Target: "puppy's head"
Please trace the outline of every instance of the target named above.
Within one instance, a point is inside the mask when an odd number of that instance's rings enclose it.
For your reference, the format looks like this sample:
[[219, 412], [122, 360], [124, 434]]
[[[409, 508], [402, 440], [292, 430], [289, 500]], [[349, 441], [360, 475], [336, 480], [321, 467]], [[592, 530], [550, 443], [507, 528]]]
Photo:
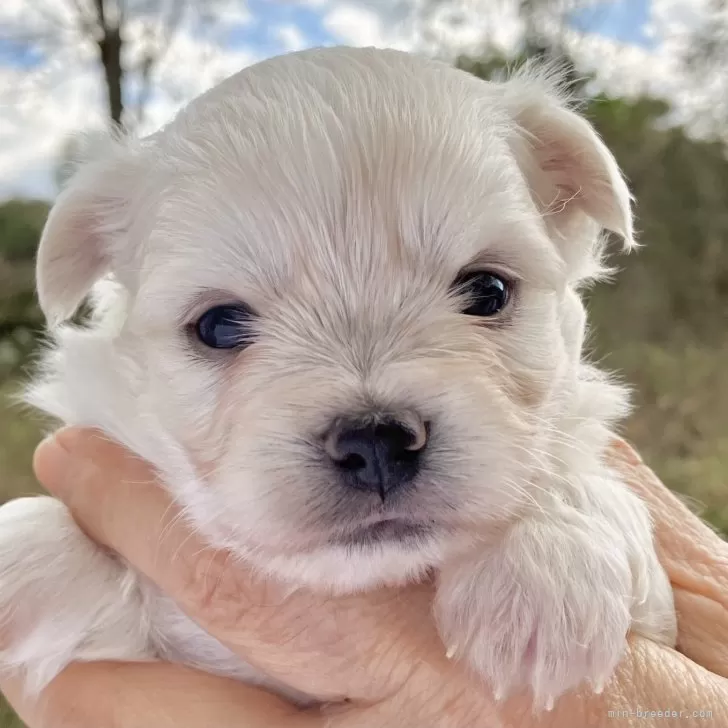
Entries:
[[530, 496], [537, 459], [569, 411], [577, 383], [584, 319], [574, 287], [598, 268], [598, 232], [605, 227], [631, 241], [630, 198], [613, 159], [586, 122], [565, 107], [547, 76], [526, 72], [503, 84], [486, 83], [443, 65], [397, 52], [342, 48], [292, 54], [246, 69], [193, 102], [168, 126], [143, 142], [127, 143], [81, 170], [51, 213], [39, 252], [38, 282], [41, 305], [52, 323], [65, 321], [101, 278], [113, 289], [90, 332], [60, 327], [54, 393], [35, 396], [64, 417], [102, 426], [155, 462], [197, 526], [219, 543], [288, 578], [346, 588], [402, 579], [436, 563], [467, 534], [512, 517]]

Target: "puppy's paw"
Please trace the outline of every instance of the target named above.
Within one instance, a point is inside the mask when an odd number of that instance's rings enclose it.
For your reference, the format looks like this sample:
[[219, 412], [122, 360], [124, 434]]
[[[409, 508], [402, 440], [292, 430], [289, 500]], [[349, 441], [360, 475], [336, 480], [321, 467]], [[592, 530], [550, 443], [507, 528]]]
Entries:
[[113, 659], [139, 660], [152, 657], [136, 578], [128, 568], [105, 552], [84, 535], [61, 502], [45, 496], [11, 501], [0, 507], [0, 668], [23, 671], [30, 691], [40, 690], [71, 661]]
[[436, 617], [450, 656], [464, 659], [491, 684], [497, 699], [503, 699], [520, 687], [532, 688], [535, 710], [551, 709], [556, 698], [587, 680], [599, 692], [614, 671], [626, 646], [626, 636], [629, 629], [633, 578], [624, 538], [605, 521], [572, 512], [557, 521], [529, 519], [513, 526], [500, 542], [460, 560], [441, 572], [436, 601]]
[[632, 574], [632, 631], [653, 641], [674, 647], [677, 639], [677, 622], [671, 583], [659, 560], [654, 544], [652, 522], [647, 508], [640, 498], [617, 479], [604, 479], [587, 493], [592, 511], [620, 531], [624, 539]]

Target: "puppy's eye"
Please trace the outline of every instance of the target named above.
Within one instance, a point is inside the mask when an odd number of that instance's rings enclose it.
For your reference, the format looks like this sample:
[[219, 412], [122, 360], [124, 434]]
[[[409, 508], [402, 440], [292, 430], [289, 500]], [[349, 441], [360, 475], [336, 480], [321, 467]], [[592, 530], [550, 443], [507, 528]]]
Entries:
[[462, 274], [455, 281], [454, 288], [466, 298], [467, 306], [462, 312], [467, 315], [482, 317], [491, 317], [501, 312], [509, 302], [511, 294], [511, 284], [502, 276], [488, 272], [474, 271]]
[[207, 346], [216, 349], [230, 349], [244, 347], [252, 342], [252, 323], [254, 315], [244, 304], [231, 304], [229, 305], [219, 305], [206, 311], [198, 320], [195, 326], [195, 332], [200, 341]]

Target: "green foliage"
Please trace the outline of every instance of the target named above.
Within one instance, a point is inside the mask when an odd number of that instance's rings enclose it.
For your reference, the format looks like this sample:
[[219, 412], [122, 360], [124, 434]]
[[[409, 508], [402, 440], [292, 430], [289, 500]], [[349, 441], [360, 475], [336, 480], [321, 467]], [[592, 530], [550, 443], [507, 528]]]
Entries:
[[35, 346], [37, 333], [42, 328], [42, 317], [35, 297], [33, 273], [35, 252], [49, 209], [48, 203], [42, 201], [20, 200], [11, 200], [0, 205], [0, 378], [16, 372], [24, 363]]
[[0, 258], [8, 262], [29, 260], [33, 258], [40, 235], [47, 216], [49, 207], [47, 203], [42, 201], [16, 200], [12, 200], [0, 205]]
[[0, 725], [3, 728], [24, 728], [24, 725], [7, 704], [3, 701], [0, 701]]
[[725, 337], [728, 318], [728, 164], [722, 144], [691, 140], [681, 128], [665, 129], [659, 125], [668, 108], [662, 103], [647, 98], [633, 102], [597, 97], [585, 110], [621, 164], [637, 200], [637, 220], [639, 235], [646, 247], [626, 263], [611, 290], [604, 288], [597, 291], [593, 301], [596, 318], [608, 324], [612, 318], [620, 321], [619, 329], [611, 328], [618, 336], [662, 342], [686, 338], [702, 341], [720, 340]]

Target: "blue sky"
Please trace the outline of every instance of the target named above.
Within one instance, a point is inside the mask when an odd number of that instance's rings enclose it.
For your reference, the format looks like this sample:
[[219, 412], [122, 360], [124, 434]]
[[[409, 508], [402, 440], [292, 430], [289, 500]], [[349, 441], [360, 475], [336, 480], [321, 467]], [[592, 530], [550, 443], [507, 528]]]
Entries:
[[[272, 2], [268, 0], [249, 0], [248, 4], [253, 18], [252, 22], [240, 26], [231, 32], [228, 38], [231, 44], [240, 44], [253, 49], [262, 56], [269, 56], [282, 52], [280, 40], [272, 33], [271, 29], [282, 24], [296, 25], [310, 46], [333, 44], [339, 40], [324, 27], [323, 8], [288, 2]], [[650, 47], [653, 41], [647, 36], [646, 29], [650, 14], [651, 0], [604, 0], [573, 14], [572, 20], [575, 27], [597, 33], [625, 43]]]
[[[182, 103], [228, 75], [257, 60], [304, 47], [335, 44], [364, 45], [391, 45], [410, 47], [394, 22], [390, 0], [226, 0], [222, 4], [230, 12], [223, 30], [215, 36], [215, 63], [203, 58], [203, 40], [194, 26], [177, 44], [154, 91], [147, 117], [156, 126], [166, 121]], [[104, 102], [93, 49], [89, 46], [85, 57], [75, 65], [68, 59], [52, 64], [44, 53], [17, 42], [12, 44], [2, 40], [4, 28], [22, 28], [38, 3], [59, 8], [69, 7], [68, 0], [0, 0], [0, 87], [10, 91], [10, 106], [2, 96], [0, 103], [0, 198], [15, 194], [50, 196], [56, 194], [52, 171], [65, 139], [92, 124], [104, 124]], [[592, 41], [581, 59], [606, 74], [628, 79], [636, 74], [642, 79], [657, 72], [645, 59], [660, 41], [648, 36], [647, 27], [657, 6], [670, 15], [675, 2], [691, 8], [700, 0], [598, 0], [571, 17], [572, 26], [611, 43], [611, 47]], [[476, 26], [504, 32], [504, 37], [513, 41], [520, 31], [513, 11], [509, 13], [492, 0], [482, 0]], [[44, 87], [34, 88], [29, 81], [34, 75], [43, 79]], [[475, 25], [470, 29], [480, 38]], [[663, 77], [668, 75], [662, 62]]]
[[[269, 0], [247, 0], [251, 21], [232, 26], [223, 38], [232, 47], [245, 47], [262, 57], [274, 55], [284, 50], [280, 39], [274, 34], [273, 29], [285, 24], [297, 27], [309, 46], [335, 44], [339, 39], [327, 30], [324, 23], [324, 6], [309, 5], [292, 2], [273, 2]], [[650, 13], [651, 0], [603, 0], [583, 10], [574, 13], [571, 20], [575, 27], [597, 33], [625, 43], [647, 46], [653, 42], [646, 34], [646, 28]], [[23, 68], [32, 68], [41, 65], [45, 59], [42, 53], [21, 43], [10, 42], [0, 35], [0, 66], [13, 66]]]
[[[336, 43], [338, 39], [324, 28], [324, 8], [291, 2], [273, 2], [269, 0], [248, 0], [247, 4], [250, 11], [251, 21], [231, 27], [224, 39], [232, 46], [245, 46], [255, 50], [256, 54], [267, 56], [281, 52], [281, 41], [273, 34], [271, 29], [282, 24], [289, 24], [297, 27], [310, 45], [323, 45]], [[649, 18], [651, 0], [604, 0], [573, 14], [572, 21], [576, 27], [598, 33], [626, 43], [647, 45], [651, 42], [644, 31]], [[34, 67], [42, 61], [42, 56], [39, 52], [20, 43], [10, 43], [0, 36], [0, 64], [11, 64], [23, 67]]]
[[651, 0], [618, 0], [614, 2], [600, 2], [593, 6], [574, 14], [573, 22], [578, 27], [594, 31], [625, 43], [647, 46], [652, 45], [652, 40], [646, 35], [646, 29], [650, 16]]
[[298, 28], [310, 46], [334, 44], [338, 40], [324, 28], [322, 9], [295, 3], [273, 3], [268, 0], [249, 0], [248, 5], [253, 19], [251, 23], [241, 26], [229, 36], [232, 43], [240, 43], [252, 48], [262, 56], [271, 56], [281, 52], [281, 43], [271, 30], [282, 25], [292, 25]]
[[589, 29], [623, 42], [638, 45], [652, 45], [652, 40], [646, 35], [646, 27], [650, 17], [650, 0], [617, 0], [617, 2], [600, 2], [593, 7], [587, 8], [575, 14], [573, 21], [577, 27]]

